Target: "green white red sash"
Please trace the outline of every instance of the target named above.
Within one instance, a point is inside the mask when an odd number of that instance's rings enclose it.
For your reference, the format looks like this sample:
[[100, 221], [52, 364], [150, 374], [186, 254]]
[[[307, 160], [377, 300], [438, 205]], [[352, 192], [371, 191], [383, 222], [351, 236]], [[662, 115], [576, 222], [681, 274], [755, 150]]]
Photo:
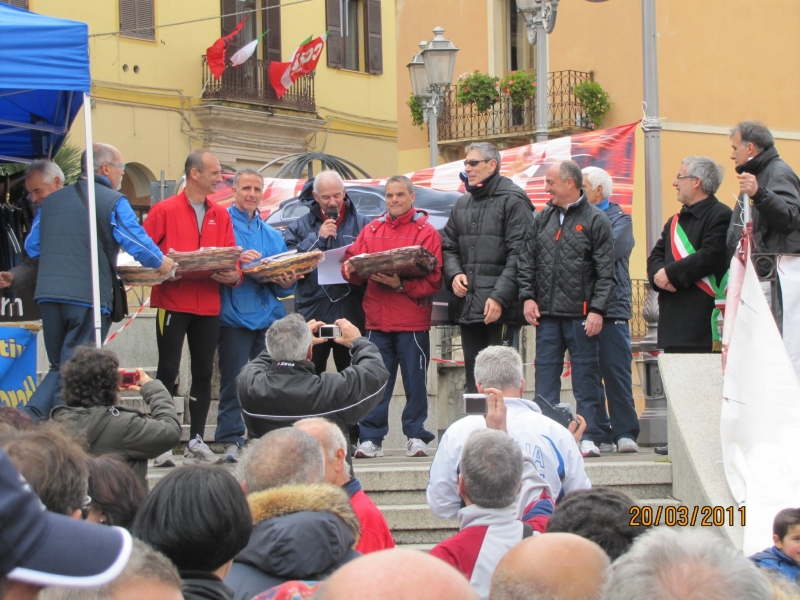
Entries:
[[[721, 342], [729, 271], [727, 271], [718, 283], [714, 273], [695, 282], [698, 287], [714, 299], [715, 307], [711, 317], [711, 325], [713, 345], [714, 350], [721, 350]], [[680, 260], [697, 252], [689, 240], [685, 232], [678, 222], [679, 214], [673, 218], [671, 225], [671, 246], [674, 259]]]

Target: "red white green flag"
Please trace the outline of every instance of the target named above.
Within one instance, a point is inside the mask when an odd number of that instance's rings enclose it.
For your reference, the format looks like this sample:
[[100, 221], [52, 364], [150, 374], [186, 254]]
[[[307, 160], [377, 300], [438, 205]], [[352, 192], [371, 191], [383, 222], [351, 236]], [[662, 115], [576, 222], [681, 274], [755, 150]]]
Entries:
[[270, 83], [275, 90], [279, 100], [298, 78], [315, 70], [323, 49], [327, 34], [323, 35], [315, 39], [308, 38], [295, 50], [289, 62], [271, 62], [269, 71]]
[[230, 60], [232, 67], [237, 67], [244, 63], [252, 56], [256, 49], [259, 41], [270, 31], [268, 30], [262, 33], [259, 37], [247, 44], [231, 56]]

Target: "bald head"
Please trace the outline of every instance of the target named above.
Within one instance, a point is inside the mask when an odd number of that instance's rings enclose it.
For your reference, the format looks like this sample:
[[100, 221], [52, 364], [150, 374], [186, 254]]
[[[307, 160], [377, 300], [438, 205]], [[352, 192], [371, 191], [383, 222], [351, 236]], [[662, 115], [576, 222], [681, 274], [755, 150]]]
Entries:
[[323, 450], [325, 461], [325, 482], [340, 486], [346, 484], [350, 479], [349, 467], [346, 462], [348, 444], [340, 428], [330, 420], [319, 417], [313, 417], [300, 420], [294, 423], [293, 427], [307, 433], [318, 440]]
[[393, 549], [372, 553], [352, 561], [336, 571], [326, 582], [316, 597], [320, 600], [348, 600], [353, 597], [355, 589], [369, 590], [370, 596], [384, 600], [405, 600], [411, 593], [415, 600], [477, 600], [477, 596], [467, 580], [463, 575], [443, 561], [420, 551], [401, 549]]
[[604, 551], [595, 543], [573, 534], [565, 533], [550, 533], [525, 539], [514, 547], [502, 558], [493, 575], [490, 599], [495, 600], [597, 600], [600, 596], [610, 562]]

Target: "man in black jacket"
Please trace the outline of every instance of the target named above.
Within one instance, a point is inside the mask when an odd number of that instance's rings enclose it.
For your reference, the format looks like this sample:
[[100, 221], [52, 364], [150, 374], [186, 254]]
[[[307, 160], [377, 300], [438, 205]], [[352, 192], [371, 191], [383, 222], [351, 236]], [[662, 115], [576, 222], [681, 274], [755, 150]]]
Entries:
[[723, 171], [712, 159], [703, 157], [687, 157], [682, 161], [679, 172], [673, 184], [677, 190], [677, 199], [683, 205], [679, 213], [668, 220], [658, 241], [648, 257], [648, 277], [659, 297], [658, 346], [666, 352], [679, 353], [708, 353], [720, 349], [722, 322], [720, 308], [724, 308], [726, 280], [729, 264], [727, 258], [725, 238], [732, 211], [713, 196], [722, 181]]
[[[612, 438], [618, 452], [625, 453], [638, 452], [636, 441], [640, 430], [632, 392], [631, 346], [629, 322], [632, 316], [631, 304], [632, 286], [629, 270], [629, 259], [635, 243], [631, 216], [624, 212], [620, 205], [609, 200], [613, 190], [613, 178], [605, 171], [597, 167], [585, 167], [583, 171], [583, 189], [589, 203], [598, 207], [605, 213], [611, 223], [614, 241], [616, 286], [599, 335], [600, 353], [600, 368], [608, 404], [608, 413], [604, 403], [597, 418], [602, 428], [611, 422]], [[614, 451], [614, 444], [601, 444], [600, 451]]]
[[599, 335], [612, 298], [615, 285], [613, 233], [609, 221], [602, 211], [588, 202], [581, 188], [583, 179], [580, 167], [572, 160], [551, 165], [546, 174], [545, 191], [551, 194], [551, 200], [530, 229], [519, 259], [520, 298], [524, 303], [524, 315], [528, 323], [537, 328], [536, 347], [535, 394], [554, 404], [559, 403], [565, 351], [569, 350], [571, 363], [573, 391], [577, 405], [577, 412], [585, 419], [587, 426], [580, 445], [583, 456], [600, 456], [598, 444], [611, 442], [610, 431], [599, 428], [598, 415], [603, 410], [602, 385], [599, 362]]
[[467, 193], [458, 199], [442, 233], [443, 273], [445, 284], [457, 297], [450, 304], [450, 319], [459, 323], [466, 370], [466, 393], [477, 392], [473, 374], [476, 355], [489, 345], [515, 345], [520, 326], [524, 323], [518, 296], [517, 273], [517, 258], [535, 210], [525, 192], [508, 178], [500, 175], [501, 157], [496, 147], [487, 142], [469, 144], [466, 150], [465, 172], [460, 175]]
[[328, 340], [312, 336], [324, 323], [312, 320], [306, 324], [301, 315], [294, 313], [272, 323], [266, 334], [266, 350], [243, 368], [237, 380], [237, 391], [250, 439], [260, 437], [273, 430], [290, 426], [296, 421], [308, 417], [323, 416], [335, 422], [347, 436], [348, 427], [355, 425], [379, 403], [389, 376], [378, 348], [360, 333], [355, 326], [345, 319], [335, 321], [343, 336], [332, 341], [348, 350], [352, 357], [352, 364], [341, 372], [316, 374], [311, 359], [313, 346]]

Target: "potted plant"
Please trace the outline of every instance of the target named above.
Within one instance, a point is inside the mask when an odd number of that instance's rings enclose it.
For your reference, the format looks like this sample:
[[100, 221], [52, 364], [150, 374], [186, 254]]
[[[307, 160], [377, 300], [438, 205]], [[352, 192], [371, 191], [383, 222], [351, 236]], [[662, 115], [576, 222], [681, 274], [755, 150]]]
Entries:
[[536, 79], [535, 75], [522, 71], [512, 71], [500, 80], [498, 85], [500, 92], [510, 99], [512, 105], [520, 107], [524, 106], [528, 99], [532, 98], [536, 92]]
[[417, 126], [421, 129], [423, 129], [424, 121], [424, 113], [423, 108], [418, 98], [412, 94], [410, 98], [406, 103], [410, 110], [413, 125]]
[[497, 85], [498, 78], [481, 73], [477, 69], [473, 73], [463, 74], [458, 78], [456, 100], [460, 105], [474, 105], [479, 113], [484, 113], [491, 109], [495, 102], [499, 100]]
[[611, 108], [612, 104], [609, 100], [609, 95], [598, 82], [587, 80], [573, 87], [573, 93], [575, 97], [588, 117], [590, 123], [590, 127], [594, 129], [601, 125], [605, 117]]

